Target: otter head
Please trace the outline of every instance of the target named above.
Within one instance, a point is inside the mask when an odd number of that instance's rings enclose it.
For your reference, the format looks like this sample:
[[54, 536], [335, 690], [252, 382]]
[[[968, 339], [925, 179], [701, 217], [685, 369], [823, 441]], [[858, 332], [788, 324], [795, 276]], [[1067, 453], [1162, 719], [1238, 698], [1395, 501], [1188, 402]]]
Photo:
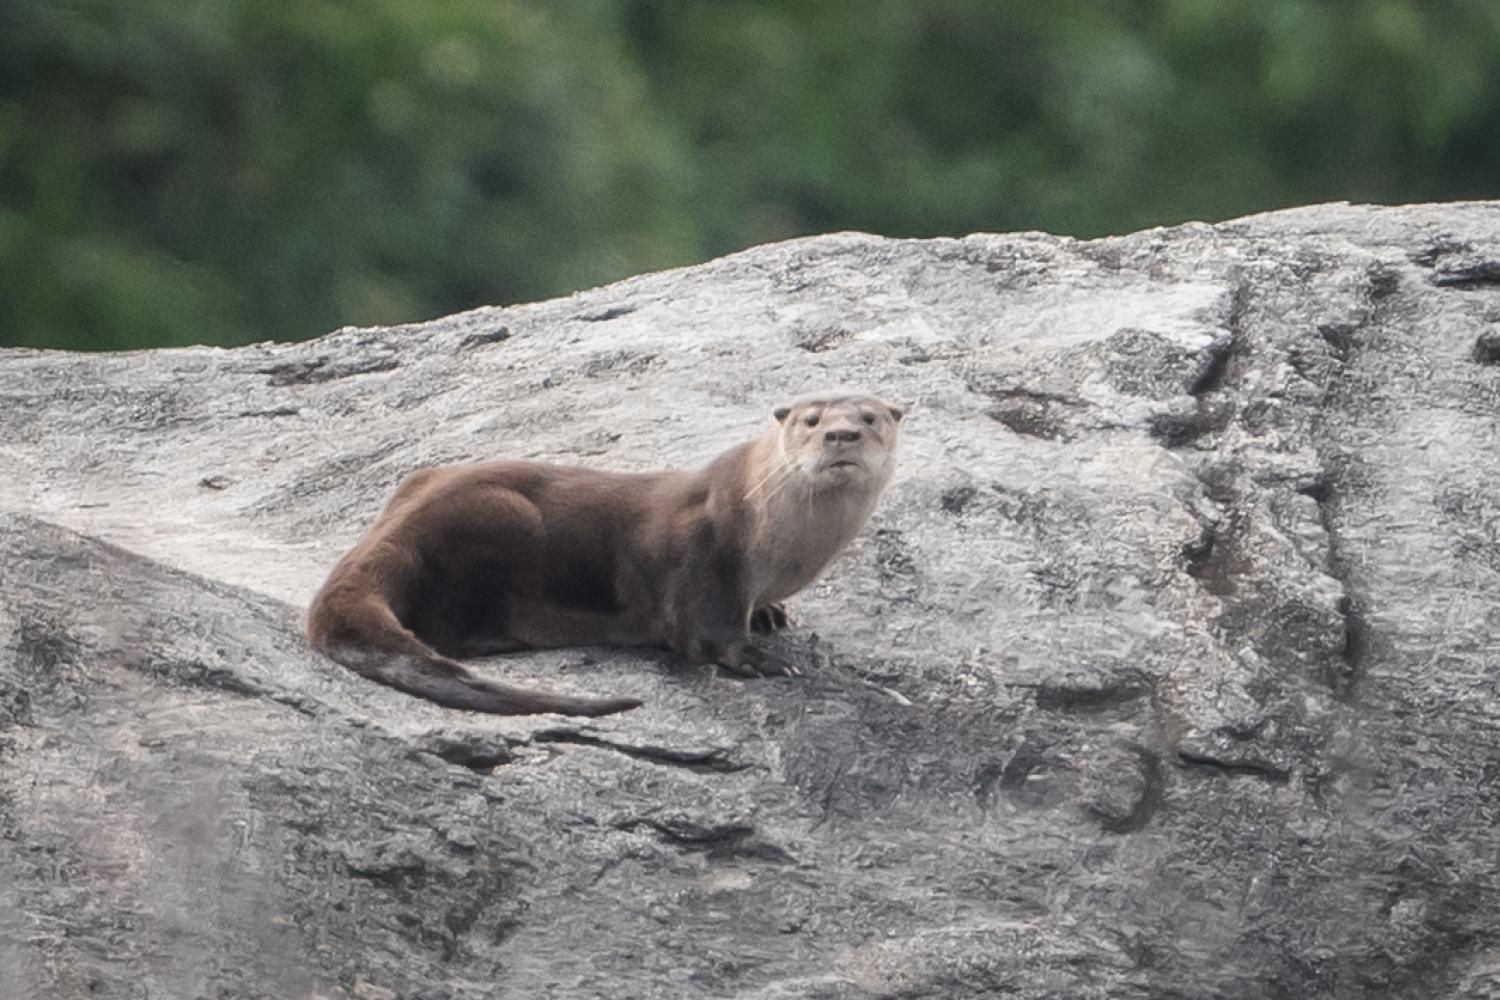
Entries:
[[902, 410], [871, 395], [846, 393], [822, 392], [802, 396], [772, 411], [779, 425], [778, 438], [784, 459], [818, 488], [851, 486], [878, 493], [888, 482], [894, 470]]

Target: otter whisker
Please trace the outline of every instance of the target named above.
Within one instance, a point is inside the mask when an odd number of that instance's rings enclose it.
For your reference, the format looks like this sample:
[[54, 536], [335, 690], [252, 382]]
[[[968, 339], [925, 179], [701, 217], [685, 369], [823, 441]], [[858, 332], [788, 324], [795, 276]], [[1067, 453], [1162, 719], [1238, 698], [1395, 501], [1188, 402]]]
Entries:
[[745, 499], [752, 499], [757, 493], [779, 477], [790, 477], [793, 470], [793, 465], [782, 451], [772, 461], [770, 470], [745, 492]]

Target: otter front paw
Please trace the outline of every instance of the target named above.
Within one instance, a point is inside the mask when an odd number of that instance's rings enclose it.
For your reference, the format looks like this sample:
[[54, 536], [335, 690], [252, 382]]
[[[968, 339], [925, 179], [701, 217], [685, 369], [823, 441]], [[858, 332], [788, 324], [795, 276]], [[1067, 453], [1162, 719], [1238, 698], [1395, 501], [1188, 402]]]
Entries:
[[750, 627], [752, 632], [763, 634], [769, 633], [786, 628], [793, 623], [783, 604], [777, 602], [755, 608], [752, 612], [750, 618]]
[[752, 678], [783, 676], [799, 676], [801, 672], [793, 663], [781, 657], [752, 646], [744, 646], [737, 650], [728, 650], [716, 660], [721, 666], [743, 677]]

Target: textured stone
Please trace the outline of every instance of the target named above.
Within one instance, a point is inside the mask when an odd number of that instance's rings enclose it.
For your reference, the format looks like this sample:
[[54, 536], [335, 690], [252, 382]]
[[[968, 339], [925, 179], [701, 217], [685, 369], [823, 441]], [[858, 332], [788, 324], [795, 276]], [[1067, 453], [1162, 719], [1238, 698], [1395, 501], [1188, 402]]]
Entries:
[[[1086, 243], [1029, 233], [908, 242], [845, 234], [795, 241], [542, 304], [473, 312], [404, 328], [341, 331], [307, 344], [96, 355], [0, 352], [0, 997], [354, 997], [1155, 998], [1495, 996], [1500, 978], [1500, 526], [1499, 203], [1394, 208], [1322, 206]], [[562, 690], [640, 697], [646, 708], [601, 720], [482, 717], [442, 710], [361, 680], [308, 650], [297, 629], [300, 608], [401, 475], [422, 464], [500, 457], [579, 461], [620, 470], [695, 465], [763, 427], [776, 400], [830, 383], [862, 385], [909, 404], [901, 471], [863, 539], [792, 609], [801, 625], [773, 640], [807, 669], [802, 678], [741, 682], [646, 651], [570, 650], [484, 661], [481, 669]]]

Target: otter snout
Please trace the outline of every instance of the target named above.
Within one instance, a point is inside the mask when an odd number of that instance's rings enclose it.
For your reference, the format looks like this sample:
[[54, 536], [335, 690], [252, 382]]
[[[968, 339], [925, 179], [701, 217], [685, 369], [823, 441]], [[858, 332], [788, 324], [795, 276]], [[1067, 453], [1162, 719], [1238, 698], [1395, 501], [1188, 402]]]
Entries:
[[863, 450], [860, 443], [863, 436], [862, 431], [851, 425], [846, 425], [828, 428], [823, 434], [824, 460], [827, 468], [838, 469], [863, 468], [862, 463], [858, 459]]

